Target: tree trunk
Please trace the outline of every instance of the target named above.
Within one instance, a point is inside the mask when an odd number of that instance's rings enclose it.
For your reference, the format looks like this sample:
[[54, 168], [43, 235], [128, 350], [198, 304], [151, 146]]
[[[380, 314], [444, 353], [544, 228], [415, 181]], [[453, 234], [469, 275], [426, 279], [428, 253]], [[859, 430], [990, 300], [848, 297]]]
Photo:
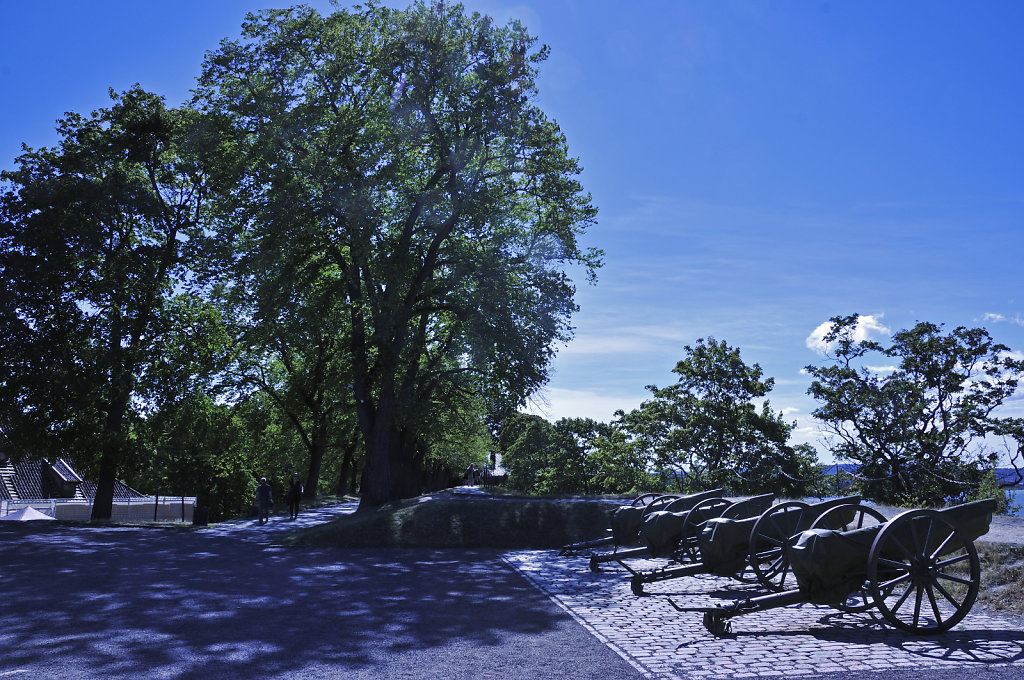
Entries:
[[316, 498], [322, 462], [327, 446], [327, 428], [325, 423], [317, 426], [310, 449], [310, 460], [307, 479], [303, 492], [303, 498], [311, 500]]
[[392, 475], [391, 454], [397, 434], [392, 426], [393, 414], [391, 395], [383, 395], [374, 414], [373, 423], [365, 444], [365, 465], [362, 478], [359, 511], [378, 508], [392, 499]]
[[123, 447], [123, 435], [122, 431], [123, 417], [127, 407], [127, 397], [113, 399], [107, 411], [107, 417], [103, 436], [101, 457], [96, 492], [92, 505], [91, 520], [110, 520], [112, 515], [112, 506], [118, 466], [120, 461]]

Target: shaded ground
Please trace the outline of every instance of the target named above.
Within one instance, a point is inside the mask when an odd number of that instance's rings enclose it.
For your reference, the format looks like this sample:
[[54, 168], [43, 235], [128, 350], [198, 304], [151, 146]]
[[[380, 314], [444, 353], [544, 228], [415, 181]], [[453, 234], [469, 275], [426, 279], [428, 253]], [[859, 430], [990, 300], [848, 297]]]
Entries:
[[637, 672], [500, 561], [496, 552], [395, 549], [284, 548], [266, 540], [290, 527], [279, 518], [268, 529], [243, 522], [200, 531], [78, 527], [51, 523], [0, 527], [0, 577], [4, 626], [0, 627], [0, 677], [73, 678], [479, 678], [638, 678]]

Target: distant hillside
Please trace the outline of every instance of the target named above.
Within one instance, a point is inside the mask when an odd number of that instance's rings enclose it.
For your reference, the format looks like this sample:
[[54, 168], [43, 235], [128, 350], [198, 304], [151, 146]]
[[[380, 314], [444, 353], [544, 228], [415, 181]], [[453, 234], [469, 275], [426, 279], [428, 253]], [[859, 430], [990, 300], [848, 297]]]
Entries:
[[[996, 476], [1000, 483], [1013, 483], [1017, 485], [1012, 488], [1024, 488], [1024, 484], [1018, 483], [1018, 476], [1016, 471], [1012, 468], [996, 468]], [[849, 473], [855, 473], [860, 466], [856, 464], [847, 463], [845, 464], [832, 464], [825, 467], [825, 474], [835, 474], [839, 471]]]

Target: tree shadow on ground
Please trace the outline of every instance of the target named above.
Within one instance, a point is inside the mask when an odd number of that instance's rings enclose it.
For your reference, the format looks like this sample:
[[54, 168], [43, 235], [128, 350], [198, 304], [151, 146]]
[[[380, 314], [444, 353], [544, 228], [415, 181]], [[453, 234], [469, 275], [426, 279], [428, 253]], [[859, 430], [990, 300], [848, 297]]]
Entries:
[[[351, 677], [399, 671], [395, 662], [441, 675], [438, 664], [450, 663], [453, 655], [468, 659], [488, 658], [495, 667], [516, 668], [521, 638], [571, 624], [571, 620], [498, 559], [497, 552], [396, 549], [301, 549], [251, 543], [234, 536], [205, 535], [200, 532], [49, 525], [0, 529], [0, 558], [5, 624], [0, 632], [0, 670], [23, 669], [43, 677], [72, 669], [78, 677], [137, 676], [191, 678], [295, 677], [318, 669]], [[465, 669], [465, 678], [487, 675], [478, 667]], [[601, 672], [582, 666], [579, 677]]]

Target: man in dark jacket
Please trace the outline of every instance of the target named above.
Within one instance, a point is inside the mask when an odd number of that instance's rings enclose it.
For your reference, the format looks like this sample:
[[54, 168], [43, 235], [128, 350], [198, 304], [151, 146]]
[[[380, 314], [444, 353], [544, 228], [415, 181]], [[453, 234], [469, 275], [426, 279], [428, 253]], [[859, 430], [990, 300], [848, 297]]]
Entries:
[[301, 497], [304, 489], [297, 472], [294, 472], [289, 482], [289, 487], [286, 498], [289, 507], [290, 519], [297, 519]]
[[259, 524], [261, 525], [269, 521], [270, 508], [273, 504], [272, 488], [267, 479], [263, 477], [257, 489], [256, 495], [257, 499], [257, 504], [259, 516]]

